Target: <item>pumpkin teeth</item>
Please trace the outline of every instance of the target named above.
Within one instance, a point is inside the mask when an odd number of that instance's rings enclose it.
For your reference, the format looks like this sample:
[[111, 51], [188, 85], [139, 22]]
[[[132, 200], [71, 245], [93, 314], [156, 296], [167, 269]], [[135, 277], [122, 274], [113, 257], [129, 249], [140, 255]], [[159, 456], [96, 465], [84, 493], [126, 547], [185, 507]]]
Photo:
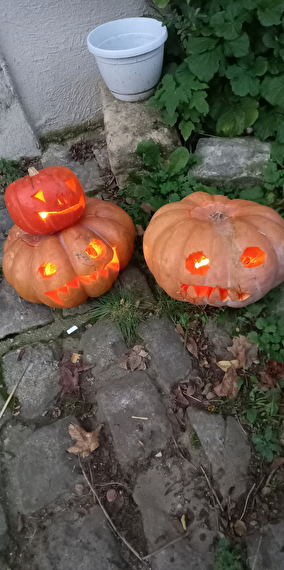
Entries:
[[[188, 290], [191, 286], [193, 288], [198, 298], [206, 297], [208, 300], [216, 290], [219, 292], [221, 302], [224, 302], [230, 299], [234, 301], [245, 301], [250, 295], [250, 294], [242, 292], [237, 291], [236, 289], [230, 288], [229, 289], [216, 287], [196, 285], [192, 285], [186, 284], [181, 283], [180, 288], [180, 293], [185, 300], [187, 297], [191, 297], [191, 295], [188, 295]], [[191, 302], [195, 302], [196, 298], [191, 300]]]

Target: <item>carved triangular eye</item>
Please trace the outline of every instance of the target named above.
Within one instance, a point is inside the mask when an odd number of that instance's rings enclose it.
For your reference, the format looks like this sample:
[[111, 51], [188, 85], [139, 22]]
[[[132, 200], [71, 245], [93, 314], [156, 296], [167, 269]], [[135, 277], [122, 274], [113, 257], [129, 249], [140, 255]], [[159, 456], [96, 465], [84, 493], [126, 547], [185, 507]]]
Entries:
[[31, 196], [32, 198], [42, 202], [45, 202], [45, 197], [44, 199], [43, 191], [41, 190], [39, 191], [35, 194]]
[[76, 184], [75, 180], [71, 179], [67, 179], [69, 180], [65, 180], [65, 184], [69, 187], [70, 187], [73, 192], [76, 192]]
[[242, 263], [245, 268], [252, 268], [257, 267], [263, 264], [264, 264], [266, 257], [266, 253], [258, 247], [249, 247], [244, 250], [244, 251], [240, 259]]

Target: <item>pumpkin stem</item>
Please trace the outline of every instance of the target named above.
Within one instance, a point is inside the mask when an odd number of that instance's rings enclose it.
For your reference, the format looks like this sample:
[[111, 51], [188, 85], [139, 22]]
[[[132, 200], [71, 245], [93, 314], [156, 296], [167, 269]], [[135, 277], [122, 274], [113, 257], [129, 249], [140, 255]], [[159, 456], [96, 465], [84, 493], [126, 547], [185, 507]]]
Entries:
[[213, 212], [210, 216], [211, 219], [216, 220], [222, 220], [226, 218], [227, 216], [222, 212]]
[[31, 167], [29, 168], [28, 169], [28, 173], [31, 177], [37, 175], [39, 173], [38, 170], [35, 169], [37, 168]]

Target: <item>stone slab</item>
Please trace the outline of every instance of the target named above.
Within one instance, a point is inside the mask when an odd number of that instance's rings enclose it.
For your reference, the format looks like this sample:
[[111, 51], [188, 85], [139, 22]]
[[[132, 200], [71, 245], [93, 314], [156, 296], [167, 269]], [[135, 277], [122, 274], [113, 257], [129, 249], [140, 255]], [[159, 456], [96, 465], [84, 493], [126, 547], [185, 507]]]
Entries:
[[3, 259], [4, 253], [4, 246], [6, 239], [0, 237], [0, 268], [2, 268]]
[[165, 461], [154, 458], [150, 467], [147, 472], [139, 473], [134, 490], [133, 497], [141, 512], [142, 516], [145, 535], [148, 542], [150, 552], [179, 537], [179, 533], [172, 522], [180, 521], [181, 517], [185, 515], [190, 536], [187, 542], [203, 558], [205, 569], [212, 561], [214, 533], [210, 528], [209, 518], [212, 518], [206, 500], [206, 483], [200, 475], [197, 479], [194, 469], [179, 465], [175, 457], [171, 457]]
[[192, 367], [192, 361], [188, 351], [184, 351], [184, 347], [180, 340], [179, 336], [175, 331], [174, 324], [167, 318], [150, 317], [143, 323], [139, 326], [139, 334], [145, 342], [146, 348], [154, 359], [153, 364], [157, 374], [157, 381], [164, 392], [169, 393], [171, 387], [180, 381], [185, 379]]
[[230, 494], [234, 501], [238, 500], [241, 495], [245, 493], [248, 482], [248, 469], [251, 456], [250, 446], [245, 435], [239, 426], [237, 422], [232, 416], [228, 416], [226, 420], [219, 414], [214, 414], [193, 408], [189, 407], [187, 411], [189, 420], [197, 435], [212, 467], [212, 472], [213, 478], [221, 493], [225, 499]]
[[94, 154], [93, 159], [85, 161], [83, 165], [78, 161], [73, 160], [69, 153], [70, 146], [84, 138], [85, 139], [93, 140], [95, 146], [95, 142], [99, 135], [96, 133], [84, 133], [86, 134], [71, 140], [63, 144], [51, 143], [43, 153], [41, 160], [43, 167], [44, 168], [57, 165], [65, 166], [73, 171], [80, 181], [86, 194], [94, 194], [100, 191], [104, 187], [105, 181], [104, 177], [96, 159]]
[[118, 288], [125, 288], [131, 290], [133, 290], [136, 295], [139, 296], [148, 303], [152, 304], [156, 303], [156, 299], [148, 284], [145, 276], [140, 269], [136, 266], [130, 263], [125, 269], [120, 272], [118, 278], [114, 283], [112, 288], [114, 290]]
[[68, 432], [69, 423], [76, 422], [74, 418], [68, 417], [34, 431], [27, 429], [18, 430], [19, 438], [15, 440], [14, 434], [10, 435], [8, 431], [15, 430], [14, 424], [5, 428], [4, 450], [12, 456], [5, 461], [7, 497], [12, 515], [21, 514], [30, 514], [52, 503], [72, 490], [76, 484], [82, 482], [82, 475], [77, 473], [78, 462], [76, 456], [67, 453], [67, 449], [73, 444]]
[[107, 319], [101, 319], [83, 333], [80, 341], [79, 350], [83, 350], [83, 359], [85, 364], [92, 364], [95, 366], [92, 370], [94, 375], [98, 374], [109, 367], [113, 363], [117, 362], [122, 354], [127, 351], [127, 347], [119, 330], [116, 324]]
[[4, 278], [0, 285], [0, 339], [8, 335], [18, 333], [34, 327], [42, 326], [53, 322], [53, 316], [50, 308], [44, 305], [31, 303], [22, 299], [14, 289], [13, 289]]
[[[97, 392], [97, 398], [99, 409], [99, 414], [103, 421], [107, 422], [111, 432], [118, 461], [125, 468], [132, 465], [138, 460], [144, 460], [154, 452], [159, 452], [165, 448], [171, 435], [171, 427], [160, 397], [156, 389], [145, 372], [136, 371], [118, 380], [112, 385], [107, 385]], [[132, 416], [144, 417], [149, 418], [146, 420], [133, 418]]]
[[267, 525], [260, 530], [262, 531], [246, 537], [247, 555], [247, 562], [250, 570], [280, 570], [284, 569], [284, 520], [275, 525], [271, 524]]
[[120, 545], [111, 530], [99, 506], [94, 506], [86, 515], [74, 521], [72, 517], [72, 513], [65, 512], [62, 516], [53, 521], [53, 524], [44, 530], [44, 532], [37, 536], [36, 544], [34, 547], [34, 558], [36, 561], [36, 566], [42, 570], [88, 570], [92, 569], [103, 570], [129, 570], [129, 566], [123, 561], [120, 555]]
[[1, 504], [0, 505], [0, 552], [4, 551], [8, 545], [9, 540], [7, 523], [6, 518], [6, 516], [3, 508]]
[[232, 353], [227, 350], [227, 347], [232, 346], [232, 339], [229, 333], [232, 327], [229, 323], [226, 327], [226, 324], [221, 325], [217, 323], [213, 318], [209, 317], [208, 321], [205, 325], [204, 329], [204, 333], [207, 337], [209, 341], [212, 345], [217, 359], [222, 360], [232, 360]]
[[190, 171], [190, 175], [194, 177], [201, 183], [219, 187], [241, 188], [250, 187], [263, 184], [263, 171], [267, 164], [270, 157], [270, 143], [264, 143], [253, 137], [247, 137], [230, 139], [226, 138], [211, 137], [199, 139], [195, 153], [202, 158], [202, 164], [193, 167]]
[[25, 347], [21, 360], [19, 360], [21, 349], [7, 353], [2, 359], [3, 365], [3, 369], [4, 381], [8, 391], [10, 393], [25, 370], [27, 370], [15, 393], [20, 402], [20, 418], [25, 419], [32, 419], [42, 414], [52, 402], [60, 391], [59, 380], [60, 373], [59, 368], [60, 351], [56, 345], [53, 343], [49, 345], [39, 344]]
[[160, 113], [157, 109], [148, 109], [146, 101], [136, 102], [126, 102], [115, 99], [102, 80], [100, 85], [106, 137], [109, 159], [112, 171], [115, 177], [119, 188], [124, 188], [128, 176], [127, 174], [130, 170], [135, 169], [141, 170], [141, 162], [136, 152], [138, 143], [144, 140], [152, 140], [161, 145], [166, 155], [169, 155], [175, 148], [181, 144], [176, 130], [165, 125], [162, 120]]
[[213, 566], [209, 563], [209, 564], [196, 552], [191, 548], [186, 539], [178, 543], [169, 547], [152, 558], [152, 570], [179, 570], [183, 569], [190, 570], [213, 570]]
[[79, 314], [81, 315], [85, 314], [90, 311], [93, 308], [95, 300], [89, 297], [86, 301], [77, 307], [69, 308], [63, 308], [63, 317], [66, 318], [64, 317], [74, 316]]
[[11, 82], [6, 64], [4, 60], [0, 60], [0, 131], [1, 135], [0, 140], [0, 157], [16, 160], [23, 156], [27, 157], [40, 156], [39, 146], [35, 136], [28, 122], [20, 102], [17, 97]]
[[0, 237], [7, 237], [7, 235], [9, 231], [14, 224], [14, 223], [7, 209], [5, 208], [0, 210]]

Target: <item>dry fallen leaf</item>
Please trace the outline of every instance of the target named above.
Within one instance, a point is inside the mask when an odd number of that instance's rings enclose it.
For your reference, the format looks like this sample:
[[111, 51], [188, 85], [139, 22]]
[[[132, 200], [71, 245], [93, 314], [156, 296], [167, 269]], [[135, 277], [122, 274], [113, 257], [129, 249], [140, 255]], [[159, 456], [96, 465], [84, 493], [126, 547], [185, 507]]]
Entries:
[[225, 374], [220, 384], [214, 387], [214, 392], [220, 397], [224, 397], [235, 398], [239, 392], [239, 388], [237, 385], [238, 376], [235, 368], [232, 365]]
[[114, 489], [109, 489], [107, 492], [106, 496], [108, 501], [109, 502], [111, 503], [115, 501], [117, 497], [117, 491]]
[[198, 358], [198, 350], [196, 342], [192, 337], [187, 337], [186, 345], [187, 349], [194, 357]]
[[130, 370], [132, 372], [135, 370], [146, 370], [147, 366], [148, 358], [148, 351], [147, 353], [142, 345], [135, 345], [129, 353], [122, 355], [121, 360], [119, 364], [120, 367], [126, 370]]
[[284, 464], [284, 457], [276, 457], [272, 462], [269, 467], [270, 472], [271, 471], [274, 471], [278, 469], [278, 468]]
[[233, 341], [233, 345], [227, 348], [228, 351], [232, 353], [236, 360], [238, 360], [241, 368], [245, 369], [249, 369], [254, 362], [258, 362], [258, 345], [250, 342], [246, 336], [241, 335], [237, 337], [234, 337]]
[[77, 353], [72, 353], [71, 360], [72, 363], [75, 364], [79, 362], [80, 362], [81, 356], [81, 354]]
[[184, 337], [184, 331], [185, 333], [184, 329], [180, 323], [178, 323], [175, 328], [176, 332], [182, 337], [183, 340]]
[[236, 535], [240, 537], [245, 536], [247, 528], [246, 529], [246, 524], [241, 520], [237, 520], [234, 524], [234, 530]]
[[136, 235], [139, 236], [143, 236], [145, 232], [144, 231], [143, 227], [141, 225], [137, 224], [135, 226]]
[[67, 450], [69, 453], [73, 453], [78, 455], [83, 458], [88, 457], [93, 451], [99, 447], [99, 434], [101, 427], [100, 425], [96, 430], [90, 432], [86, 432], [80, 425], [70, 424], [68, 430], [70, 435], [73, 440], [76, 440], [76, 444]]
[[235, 368], [239, 368], [240, 366], [240, 364], [238, 360], [233, 360], [231, 361], [219, 361], [216, 363], [221, 370], [225, 372], [227, 372], [232, 365]]
[[61, 397], [65, 394], [75, 393], [79, 393], [80, 389], [79, 384], [79, 374], [83, 371], [93, 368], [93, 365], [85, 365], [81, 364], [80, 360], [75, 363], [72, 362], [72, 355], [67, 353], [63, 355], [61, 362], [59, 383], [62, 387], [61, 392]]
[[149, 214], [151, 214], [151, 213], [156, 211], [156, 209], [152, 207], [149, 203], [142, 203], [141, 205], [141, 209], [145, 212]]

